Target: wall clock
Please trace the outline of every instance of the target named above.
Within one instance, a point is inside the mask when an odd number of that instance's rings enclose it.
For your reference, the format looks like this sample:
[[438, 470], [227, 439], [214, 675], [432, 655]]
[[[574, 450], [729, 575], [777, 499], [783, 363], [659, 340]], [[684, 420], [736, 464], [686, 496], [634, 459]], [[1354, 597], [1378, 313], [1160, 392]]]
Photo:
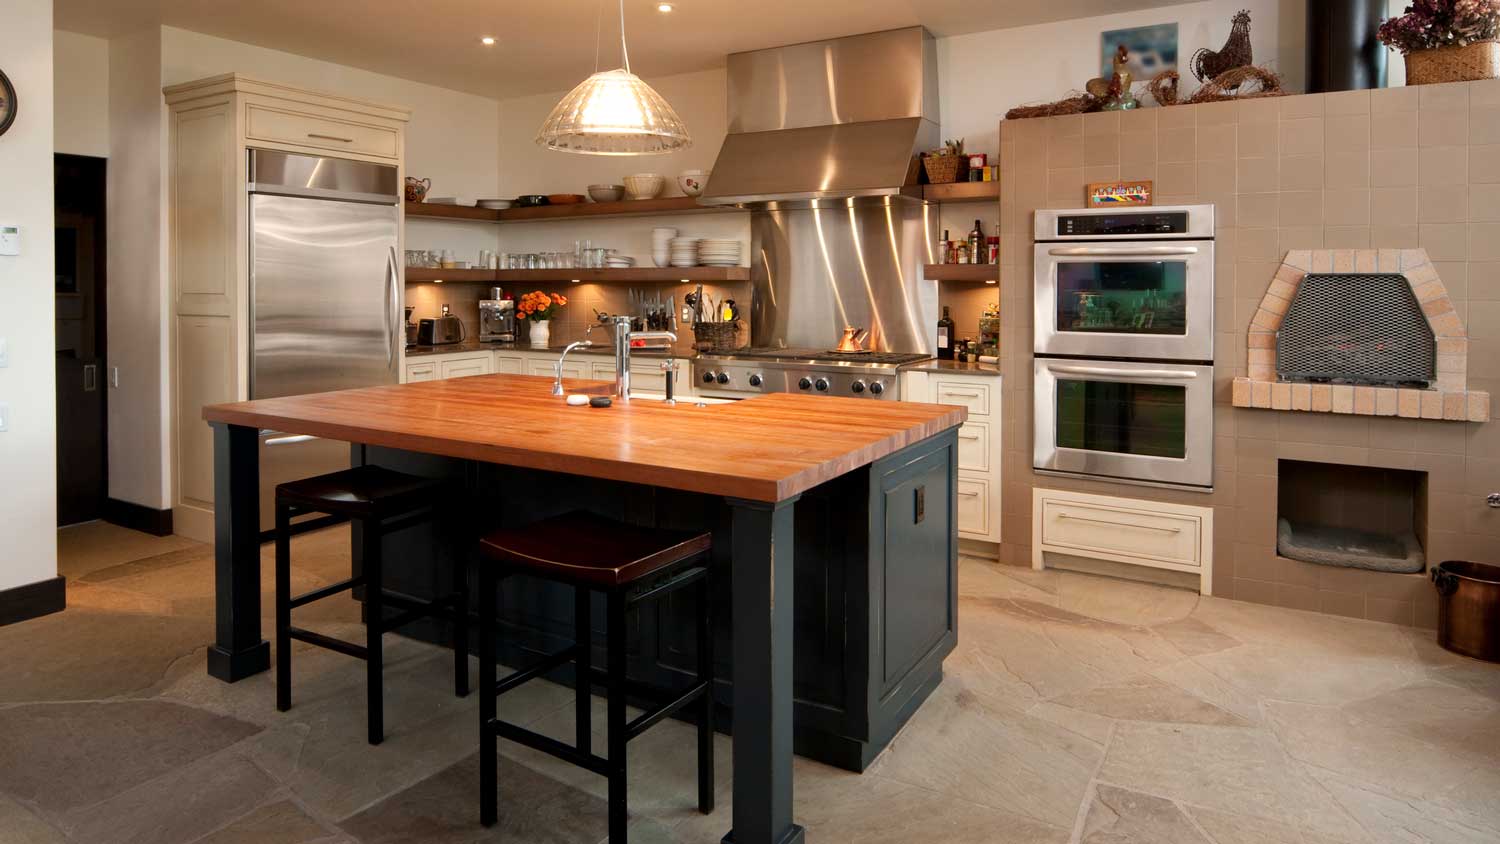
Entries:
[[10, 127], [14, 120], [17, 112], [17, 97], [14, 87], [4, 73], [0, 70], [0, 135], [4, 134]]

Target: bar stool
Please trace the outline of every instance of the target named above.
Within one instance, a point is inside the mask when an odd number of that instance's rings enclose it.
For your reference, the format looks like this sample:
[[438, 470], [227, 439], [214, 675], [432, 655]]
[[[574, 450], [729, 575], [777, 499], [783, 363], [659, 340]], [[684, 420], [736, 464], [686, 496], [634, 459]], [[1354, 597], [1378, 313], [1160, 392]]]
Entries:
[[[700, 813], [713, 812], [713, 681], [712, 618], [708, 573], [711, 534], [668, 531], [630, 525], [577, 511], [519, 528], [495, 531], [482, 539], [478, 576], [480, 624], [481, 821], [486, 827], [497, 823], [497, 736], [506, 738], [609, 778], [609, 841], [619, 844], [626, 842], [627, 808], [626, 743], [692, 702], [698, 701], [698, 801]], [[575, 644], [497, 682], [495, 655], [496, 576], [523, 573], [573, 587], [575, 595]], [[695, 583], [698, 589], [696, 678], [685, 690], [667, 690], [627, 680], [627, 610], [641, 602], [657, 599]], [[576, 734], [573, 746], [501, 720], [496, 715], [497, 697], [570, 661], [576, 664]], [[590, 682], [602, 682], [607, 689], [608, 759], [591, 753]], [[607, 672], [591, 667], [590, 600], [595, 591], [606, 595]], [[658, 702], [656, 708], [626, 722], [626, 690]]]
[[[433, 519], [439, 506], [452, 499], [448, 483], [374, 466], [363, 466], [281, 484], [275, 491], [275, 595], [278, 711], [287, 711], [291, 704], [291, 640], [297, 640], [361, 659], [367, 662], [367, 720], [369, 744], [378, 746], [383, 738], [383, 634], [422, 617], [442, 617], [453, 622], [455, 693], [461, 697], [468, 695], [468, 597], [466, 555], [461, 555], [453, 573], [455, 588], [449, 595], [427, 602], [383, 588], [382, 538], [388, 534]], [[348, 516], [361, 540], [358, 560], [360, 575], [295, 597], [290, 594], [291, 519], [306, 512]], [[366, 644], [362, 646], [291, 625], [291, 610], [361, 585], [365, 587]], [[386, 605], [403, 610], [399, 615], [385, 617]]]

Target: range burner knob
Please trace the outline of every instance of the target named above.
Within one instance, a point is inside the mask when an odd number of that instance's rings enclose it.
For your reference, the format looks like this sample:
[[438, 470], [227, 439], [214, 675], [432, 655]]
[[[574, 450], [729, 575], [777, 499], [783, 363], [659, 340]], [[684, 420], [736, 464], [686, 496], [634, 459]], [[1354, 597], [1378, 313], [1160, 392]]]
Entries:
[[807, 377], [803, 377], [799, 380], [798, 385], [801, 390], [809, 390], [812, 386], [812, 381]]
[[830, 386], [830, 382], [825, 378], [818, 378], [813, 386], [819, 391], [826, 392]]
[[862, 380], [856, 379], [851, 385], [852, 392], [856, 394], [860, 394], [864, 392], [866, 388], [866, 383]]
[[722, 384], [720, 385], [728, 384], [730, 380], [730, 376], [725, 372], [719, 372], [716, 377], [717, 383]]
[[753, 387], [760, 387], [763, 383], [763, 379], [761, 373], [753, 373], [748, 378], [748, 383]]
[[869, 390], [872, 395], [881, 395], [885, 390], [885, 385], [881, 382], [877, 381], [869, 384]]
[[702, 376], [702, 381], [707, 384], [715, 383], [715, 374], [711, 371], [705, 371]]

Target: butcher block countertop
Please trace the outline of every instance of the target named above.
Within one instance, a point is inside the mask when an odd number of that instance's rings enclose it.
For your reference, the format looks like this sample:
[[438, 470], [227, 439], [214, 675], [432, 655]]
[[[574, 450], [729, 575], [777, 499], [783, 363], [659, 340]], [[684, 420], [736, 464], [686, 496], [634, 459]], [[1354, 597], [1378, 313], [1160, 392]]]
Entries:
[[[364, 444], [766, 502], [782, 501], [964, 422], [964, 407], [775, 393], [732, 403], [696, 407], [690, 398], [671, 406], [643, 398], [606, 408], [572, 407], [550, 394], [552, 378], [501, 374], [205, 406], [204, 420]], [[608, 394], [606, 382], [566, 380], [568, 391]]]

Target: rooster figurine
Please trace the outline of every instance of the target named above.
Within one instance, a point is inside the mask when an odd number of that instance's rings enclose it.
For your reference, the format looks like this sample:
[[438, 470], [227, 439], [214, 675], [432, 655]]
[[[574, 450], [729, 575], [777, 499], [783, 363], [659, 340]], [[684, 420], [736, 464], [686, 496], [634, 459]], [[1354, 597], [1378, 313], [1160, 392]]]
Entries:
[[1223, 47], [1217, 51], [1202, 48], [1195, 52], [1190, 61], [1190, 66], [1195, 76], [1202, 82], [1208, 82], [1227, 71], [1252, 64], [1253, 58], [1249, 31], [1251, 18], [1248, 10], [1242, 10], [1233, 17], [1231, 32]]

